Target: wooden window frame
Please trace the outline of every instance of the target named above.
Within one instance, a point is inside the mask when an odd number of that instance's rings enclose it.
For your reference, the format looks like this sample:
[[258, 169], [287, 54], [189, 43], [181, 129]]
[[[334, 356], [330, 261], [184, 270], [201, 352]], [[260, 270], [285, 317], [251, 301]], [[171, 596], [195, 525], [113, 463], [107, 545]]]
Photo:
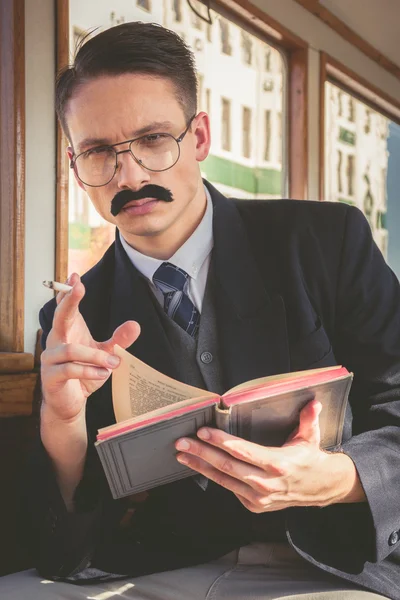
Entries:
[[396, 100], [326, 53], [320, 52], [320, 102], [319, 161], [320, 165], [319, 192], [320, 201], [325, 199], [325, 83], [330, 82], [345, 92], [351, 95], [371, 108], [380, 113], [392, 121], [400, 125], [400, 103]]
[[33, 354], [24, 353], [24, 299], [25, 205], [25, 53], [24, 0], [3, 0], [0, 4], [0, 132], [0, 261], [0, 373], [14, 373], [32, 370], [34, 365]]
[[24, 0], [1, 0], [0, 5], [0, 186], [0, 395], [0, 417], [31, 415], [35, 390], [37, 385], [38, 374], [34, 370], [34, 354], [24, 352], [24, 321], [25, 231], [25, 53]]
[[[247, 0], [210, 0], [211, 8], [227, 16], [272, 45], [283, 50], [287, 58], [288, 76], [287, 102], [288, 112], [288, 190], [290, 198], [307, 199], [308, 187], [307, 175], [308, 170], [308, 44]], [[68, 143], [58, 123], [57, 128], [57, 182], [56, 205], [56, 280], [64, 281], [67, 277], [68, 259], [68, 173], [69, 167], [65, 151]], [[57, 0], [57, 65], [59, 69], [67, 65], [69, 60], [69, 0]]]

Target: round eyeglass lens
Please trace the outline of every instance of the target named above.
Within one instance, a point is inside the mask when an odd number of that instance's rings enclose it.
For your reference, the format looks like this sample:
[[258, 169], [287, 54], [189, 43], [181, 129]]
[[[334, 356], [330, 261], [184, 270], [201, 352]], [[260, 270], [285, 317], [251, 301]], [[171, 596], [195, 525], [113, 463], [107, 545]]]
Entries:
[[178, 143], [174, 137], [168, 134], [156, 134], [144, 136], [130, 143], [130, 147], [132, 154], [141, 165], [149, 170], [158, 171], [166, 170], [172, 167], [178, 160], [180, 151]]
[[116, 166], [116, 151], [111, 147], [99, 147], [85, 152], [77, 157], [75, 163], [75, 169], [80, 180], [87, 185], [95, 187], [104, 185], [110, 181], [115, 174]]

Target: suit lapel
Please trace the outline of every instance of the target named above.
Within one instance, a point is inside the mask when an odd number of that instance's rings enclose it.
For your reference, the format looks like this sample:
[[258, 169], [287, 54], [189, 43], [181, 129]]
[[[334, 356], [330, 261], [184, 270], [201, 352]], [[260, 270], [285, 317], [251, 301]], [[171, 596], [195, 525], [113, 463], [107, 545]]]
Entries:
[[168, 339], [162, 326], [154, 304], [155, 300], [146, 282], [131, 263], [123, 249], [117, 232], [115, 248], [115, 268], [110, 315], [110, 327], [109, 336], [121, 324], [128, 320], [134, 320], [138, 322], [141, 328], [141, 333], [138, 340], [127, 350], [147, 364], [171, 377], [176, 378], [177, 373]]
[[219, 345], [225, 380], [225, 386], [229, 388], [248, 380], [288, 371], [290, 367], [284, 303], [280, 295], [268, 293], [265, 285], [257, 268], [256, 263], [242, 219], [234, 203], [226, 199], [216, 190], [208, 184], [214, 205], [214, 249], [213, 253], [216, 277], [216, 301]]

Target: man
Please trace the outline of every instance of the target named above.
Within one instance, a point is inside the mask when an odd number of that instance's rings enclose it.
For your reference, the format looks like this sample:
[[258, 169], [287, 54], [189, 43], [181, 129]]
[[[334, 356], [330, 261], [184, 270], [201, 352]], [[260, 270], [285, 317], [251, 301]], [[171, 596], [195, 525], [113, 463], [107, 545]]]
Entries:
[[[41, 313], [45, 350], [42, 356], [41, 446], [33, 462], [29, 504], [40, 573], [58, 582], [45, 586], [30, 574], [19, 578], [18, 588], [44, 598], [87, 597], [87, 589], [72, 587], [65, 581], [90, 584], [90, 597], [110, 597], [113, 593], [135, 598], [369, 599], [387, 597], [400, 600], [399, 500], [400, 402], [400, 288], [373, 242], [367, 223], [358, 210], [342, 205], [288, 201], [229, 201], [201, 178], [200, 165], [210, 150], [209, 116], [196, 110], [196, 78], [192, 54], [177, 35], [153, 24], [127, 23], [101, 33], [81, 46], [73, 66], [62, 73], [57, 82], [57, 112], [70, 141], [68, 154], [78, 182], [103, 218], [117, 226], [116, 241], [98, 264], [81, 279], [74, 273], [68, 280], [73, 289], [45, 306]], [[171, 377], [220, 392], [244, 381], [275, 373], [342, 364], [355, 373], [341, 451], [330, 453], [319, 450], [319, 404], [312, 400], [302, 411], [298, 428], [282, 448], [266, 448], [209, 428], [200, 430], [197, 439], [177, 440], [177, 459], [195, 469], [197, 476], [154, 489], [140, 498], [113, 500], [93, 446], [98, 428], [114, 422], [109, 377], [119, 361], [112, 351], [116, 343]], [[2, 598], [11, 598], [15, 577], [3, 579]]]

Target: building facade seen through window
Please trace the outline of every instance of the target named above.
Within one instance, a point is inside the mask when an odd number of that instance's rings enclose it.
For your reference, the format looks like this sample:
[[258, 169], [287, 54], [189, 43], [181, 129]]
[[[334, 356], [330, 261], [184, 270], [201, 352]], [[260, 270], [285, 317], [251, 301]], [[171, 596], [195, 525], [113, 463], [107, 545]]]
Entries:
[[[210, 117], [212, 146], [208, 158], [200, 164], [201, 174], [227, 196], [247, 198], [279, 198], [286, 195], [287, 173], [285, 167], [286, 160], [282, 153], [285, 132], [280, 128], [286, 121], [286, 110], [283, 99], [286, 82], [286, 70], [283, 55], [264, 41], [254, 36], [232, 21], [211, 10], [212, 25], [208, 24], [193, 13], [186, 0], [120, 0], [111, 7], [108, 0], [70, 0], [70, 39], [71, 57], [78, 41], [85, 32], [97, 27], [104, 29], [126, 22], [138, 20], [158, 23], [178, 33], [194, 52], [198, 73], [198, 111], [206, 111]], [[75, 271], [82, 274], [98, 261], [115, 237], [115, 229], [98, 215], [85, 192], [77, 185], [71, 169], [69, 185], [69, 272]], [[190, 0], [197, 12], [207, 18], [207, 10], [200, 0]]]
[[400, 186], [400, 178], [398, 166], [400, 159], [400, 126], [392, 122], [388, 118], [330, 82], [325, 82], [325, 169], [324, 176], [325, 186], [324, 195], [326, 200], [343, 202], [356, 206], [363, 212], [370, 224], [375, 241], [390, 264], [400, 275], [400, 265], [394, 262], [400, 248], [396, 248], [398, 235], [393, 235], [400, 223], [400, 212], [396, 189]]

